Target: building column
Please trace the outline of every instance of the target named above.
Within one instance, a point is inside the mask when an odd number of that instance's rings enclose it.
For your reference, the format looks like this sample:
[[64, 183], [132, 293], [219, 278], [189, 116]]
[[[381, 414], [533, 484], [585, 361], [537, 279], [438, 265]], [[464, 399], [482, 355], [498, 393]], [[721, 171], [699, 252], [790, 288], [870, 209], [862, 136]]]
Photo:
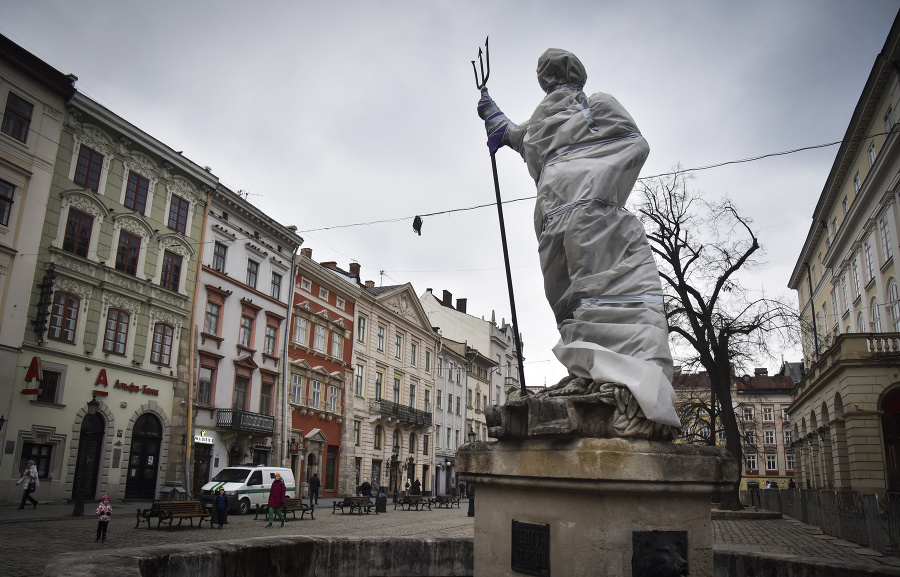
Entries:
[[820, 462], [819, 457], [818, 437], [815, 431], [806, 436], [809, 444], [809, 457], [810, 479], [812, 488], [821, 488], [821, 471], [819, 467]]
[[834, 463], [830, 428], [825, 424], [817, 430], [821, 445], [821, 453], [823, 480], [823, 489], [834, 490], [835, 486], [834, 469]]
[[849, 466], [846, 441], [846, 432], [843, 419], [835, 419], [832, 423], [832, 442], [834, 454], [834, 484], [836, 490], [850, 490]]

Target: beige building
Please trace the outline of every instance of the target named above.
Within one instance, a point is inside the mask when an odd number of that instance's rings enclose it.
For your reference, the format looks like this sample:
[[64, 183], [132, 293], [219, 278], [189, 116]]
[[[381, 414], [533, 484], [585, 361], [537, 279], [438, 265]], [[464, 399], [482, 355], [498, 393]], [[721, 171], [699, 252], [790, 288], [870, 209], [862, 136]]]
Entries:
[[789, 410], [803, 486], [877, 492], [900, 490], [900, 353], [900, 280], [894, 258], [898, 250], [900, 162], [897, 125], [900, 90], [896, 63], [900, 58], [900, 18], [893, 25], [883, 49], [876, 60], [851, 117], [847, 130], [813, 213], [813, 222], [787, 285], [797, 291], [804, 332], [803, 345], [806, 374], [795, 389]]

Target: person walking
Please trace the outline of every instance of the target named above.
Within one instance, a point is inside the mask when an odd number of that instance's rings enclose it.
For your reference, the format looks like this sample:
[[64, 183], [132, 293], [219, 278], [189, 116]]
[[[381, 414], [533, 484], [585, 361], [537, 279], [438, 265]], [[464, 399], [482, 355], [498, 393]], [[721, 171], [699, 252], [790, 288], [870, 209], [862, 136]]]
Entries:
[[24, 509], [27, 500], [33, 504], [33, 510], [39, 502], [30, 495], [39, 488], [39, 475], [34, 460], [28, 460], [24, 471], [21, 478], [15, 484], [23, 484], [23, 495], [19, 509]]
[[282, 509], [284, 507], [286, 495], [286, 487], [279, 472], [275, 474], [275, 479], [272, 484], [268, 500], [268, 524], [265, 528], [272, 528], [275, 514], [281, 519], [281, 528], [285, 523], [284, 513]]
[[109, 496], [104, 495], [96, 511], [96, 515], [98, 516], [98, 523], [95, 542], [100, 542], [102, 536], [102, 542], [105, 543], [107, 534], [107, 530], [110, 518], [112, 513], [112, 509]]
[[365, 478], [362, 484], [359, 489], [359, 494], [368, 498], [372, 497], [371, 496], [372, 490], [372, 486], [369, 482], [368, 478]]
[[420, 479], [415, 479], [414, 484], [413, 482], [411, 494], [414, 495], [421, 495], [421, 484], [419, 480]]
[[218, 529], [222, 530], [223, 524], [227, 524], [228, 505], [228, 501], [226, 496], [224, 487], [221, 487], [214, 501], [214, 509], [217, 521], [218, 521]]
[[319, 478], [317, 473], [314, 473], [309, 483], [310, 491], [310, 504], [318, 505], [318, 496], [319, 490], [321, 486], [321, 482]]

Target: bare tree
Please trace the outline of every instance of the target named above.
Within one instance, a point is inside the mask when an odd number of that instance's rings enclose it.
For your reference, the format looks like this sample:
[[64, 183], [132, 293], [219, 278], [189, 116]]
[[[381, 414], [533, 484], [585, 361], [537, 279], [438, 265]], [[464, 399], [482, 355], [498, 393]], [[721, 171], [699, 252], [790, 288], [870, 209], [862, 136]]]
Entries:
[[[673, 174], [640, 181], [637, 212], [643, 223], [659, 267], [666, 299], [666, 313], [676, 359], [686, 368], [703, 369], [708, 373], [710, 386], [708, 431], [724, 430], [726, 448], [739, 462], [743, 462], [741, 434], [731, 399], [731, 375], [747, 370], [762, 357], [774, 358], [773, 352], [796, 340], [798, 325], [795, 307], [778, 298], [769, 298], [760, 291], [752, 291], [741, 284], [740, 276], [760, 266], [761, 247], [749, 219], [742, 215], [729, 198], [707, 202], [700, 193], [688, 190], [689, 175], [677, 169]], [[732, 491], [722, 495], [722, 507], [739, 508], [737, 484]]]

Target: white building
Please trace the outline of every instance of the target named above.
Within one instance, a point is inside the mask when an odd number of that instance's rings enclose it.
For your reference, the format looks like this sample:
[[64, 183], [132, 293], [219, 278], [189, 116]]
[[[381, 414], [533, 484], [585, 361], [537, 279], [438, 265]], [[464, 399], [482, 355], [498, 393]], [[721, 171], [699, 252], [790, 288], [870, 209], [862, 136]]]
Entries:
[[445, 338], [441, 340], [441, 347], [437, 357], [437, 364], [435, 376], [434, 436], [436, 474], [434, 487], [437, 494], [447, 494], [458, 485], [458, 475], [455, 468], [455, 452], [459, 445], [465, 442], [466, 426], [466, 410], [463, 404], [468, 385], [468, 362], [463, 352], [466, 345]]

